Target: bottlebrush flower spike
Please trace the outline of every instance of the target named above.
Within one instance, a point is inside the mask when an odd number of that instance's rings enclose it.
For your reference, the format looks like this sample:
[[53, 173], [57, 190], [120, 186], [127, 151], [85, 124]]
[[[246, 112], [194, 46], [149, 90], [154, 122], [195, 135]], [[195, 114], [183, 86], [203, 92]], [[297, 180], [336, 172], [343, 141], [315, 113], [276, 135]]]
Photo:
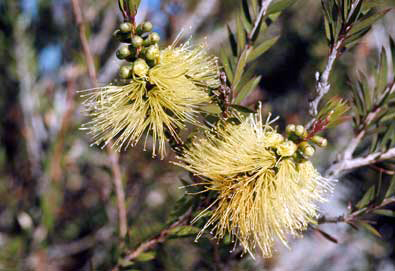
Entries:
[[200, 105], [210, 102], [209, 91], [219, 86], [217, 59], [208, 55], [203, 46], [192, 49], [187, 43], [178, 47], [173, 45], [160, 52], [158, 64], [147, 70], [145, 75], [139, 71], [126, 85], [110, 85], [100, 88], [88, 90], [82, 95], [85, 99], [84, 104], [86, 112], [93, 119], [82, 127], [88, 130], [95, 140], [93, 144], [103, 144], [104, 146], [113, 140], [114, 147], [119, 151], [122, 147], [134, 146], [145, 132], [146, 138], [151, 132], [153, 139], [153, 157], [159, 152], [162, 159], [165, 155], [165, 145], [167, 131], [175, 140], [180, 140], [176, 131], [185, 127], [186, 122], [197, 125], [196, 114], [199, 110]]
[[313, 222], [317, 216], [317, 202], [325, 201], [324, 194], [332, 188], [330, 182], [319, 174], [310, 161], [296, 159], [297, 146], [276, 132], [270, 125], [269, 118], [266, 122], [262, 121], [261, 112], [245, 118], [239, 117], [240, 124], [221, 123], [214, 131], [207, 131], [204, 137], [196, 140], [185, 151], [176, 164], [203, 178], [203, 185], [206, 191], [213, 190], [218, 192], [216, 200], [204, 211], [195, 217], [195, 221], [205, 216], [208, 210], [212, 211], [212, 215], [197, 238], [201, 236], [204, 230], [209, 229], [214, 233], [216, 238], [222, 238], [228, 233], [238, 240], [244, 248], [244, 252], [252, 253], [256, 247], [260, 248], [263, 256], [268, 257], [272, 256], [272, 248], [276, 239], [280, 241], [287, 246], [286, 236], [290, 234], [294, 236], [299, 236], [301, 231], [306, 229], [309, 223]]

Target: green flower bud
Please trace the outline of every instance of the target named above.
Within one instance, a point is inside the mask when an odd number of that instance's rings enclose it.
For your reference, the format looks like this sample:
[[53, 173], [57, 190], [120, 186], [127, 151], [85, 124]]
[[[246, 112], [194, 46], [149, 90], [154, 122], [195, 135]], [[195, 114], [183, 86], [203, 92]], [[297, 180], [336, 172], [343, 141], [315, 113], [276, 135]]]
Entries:
[[143, 24], [139, 24], [136, 28], [136, 32], [138, 35], [142, 35], [144, 32], [143, 28]]
[[141, 77], [145, 76], [148, 72], [149, 71], [149, 67], [145, 60], [140, 58], [138, 58], [134, 63], [133, 70], [134, 74]]
[[132, 73], [133, 66], [131, 65], [127, 65], [129, 66], [122, 66], [119, 71], [119, 74], [120, 78], [125, 79], [131, 78], [132, 74]]
[[150, 68], [151, 66], [151, 68], [155, 66], [159, 63], [158, 59], [154, 59], [156, 60], [147, 60], [147, 64], [148, 64]]
[[320, 147], [326, 147], [328, 143], [327, 141], [328, 140], [320, 136], [315, 136], [311, 139], [312, 141], [312, 142], [316, 144]]
[[289, 156], [293, 156], [295, 153], [297, 149], [297, 147], [294, 142], [290, 141], [284, 141], [284, 142], [278, 145], [277, 148], [277, 154], [284, 157]]
[[119, 29], [116, 29], [113, 33], [113, 37], [118, 38], [120, 36], [121, 32]]
[[160, 54], [159, 48], [157, 46], [153, 45], [152, 45], [150, 46], [149, 46], [145, 54], [146, 58], [149, 60], [154, 60], [158, 58]]
[[113, 32], [113, 36], [119, 41], [124, 43], [129, 41], [130, 39], [128, 34], [123, 33], [118, 29]]
[[299, 146], [299, 148], [303, 154], [304, 156], [309, 157], [313, 156], [315, 152], [315, 150], [311, 145], [306, 142], [302, 142]]
[[288, 134], [295, 133], [296, 129], [296, 126], [294, 124], [290, 124], [286, 126], [286, 133]]
[[127, 22], [123, 22], [125, 23], [120, 24], [120, 27], [119, 28], [122, 33], [128, 33], [132, 31], [132, 27], [133, 27], [131, 23]]
[[143, 44], [143, 39], [139, 36], [134, 36], [132, 39], [132, 45], [136, 48], [141, 47]]
[[148, 39], [152, 45], [153, 44], [158, 43], [160, 40], [160, 35], [158, 33], [154, 32], [153, 31], [150, 35], [149, 33]]
[[117, 50], [116, 54], [119, 59], [124, 59], [130, 56], [132, 53], [129, 47], [130, 46], [123, 46]]
[[305, 132], [305, 128], [301, 125], [297, 125], [295, 128], [295, 134], [300, 137], [304, 136]]
[[145, 22], [142, 26], [143, 33], [144, 32], [151, 32], [153, 28], [153, 26], [151, 22]]

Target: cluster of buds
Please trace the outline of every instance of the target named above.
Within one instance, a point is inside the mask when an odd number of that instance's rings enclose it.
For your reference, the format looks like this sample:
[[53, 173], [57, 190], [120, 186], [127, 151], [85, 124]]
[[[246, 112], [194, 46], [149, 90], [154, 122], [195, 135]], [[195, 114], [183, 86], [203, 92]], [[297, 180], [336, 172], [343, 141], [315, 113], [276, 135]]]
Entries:
[[130, 64], [120, 67], [119, 74], [120, 78], [125, 79], [129, 79], [135, 76], [142, 77], [146, 76], [150, 68], [151, 68], [159, 63], [160, 53], [158, 42], [160, 41], [160, 37], [158, 33], [152, 32], [153, 26], [151, 22], [145, 22], [136, 26], [129, 22], [123, 22], [114, 33], [114, 35], [120, 42], [128, 44], [119, 48], [116, 53], [117, 57], [122, 60], [126, 60]]
[[313, 156], [315, 152], [315, 146], [321, 147], [323, 148], [327, 146], [327, 139], [320, 136], [315, 135], [311, 137], [309, 137], [307, 130], [304, 126], [300, 125], [290, 124], [286, 127], [286, 132], [288, 136], [288, 139], [294, 142], [298, 146], [298, 150], [295, 154], [295, 158], [298, 160], [304, 160], [309, 158]]

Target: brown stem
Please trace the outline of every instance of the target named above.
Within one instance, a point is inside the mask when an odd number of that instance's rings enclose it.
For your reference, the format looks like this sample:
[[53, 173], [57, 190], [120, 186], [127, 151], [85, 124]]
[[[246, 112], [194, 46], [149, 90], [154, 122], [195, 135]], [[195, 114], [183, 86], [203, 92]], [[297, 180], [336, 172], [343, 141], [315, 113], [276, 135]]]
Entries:
[[370, 214], [379, 209], [385, 207], [390, 204], [395, 203], [395, 197], [389, 197], [391, 198], [384, 199], [380, 204], [363, 208], [355, 211], [349, 214], [347, 214], [335, 217], [331, 217], [321, 216], [317, 221], [318, 224], [337, 223], [351, 223], [355, 221], [360, 217], [364, 215]]
[[133, 250], [128, 252], [126, 257], [124, 258], [129, 261], [130, 261], [136, 258], [142, 253], [155, 247], [159, 244], [164, 242], [167, 239], [171, 232], [171, 230], [179, 226], [185, 225], [189, 222], [192, 211], [191, 207], [184, 215], [180, 217], [177, 221], [161, 231], [160, 233], [149, 240], [144, 242], [137, 247], [137, 248]]
[[[113, 175], [113, 179], [117, 200], [117, 204], [119, 220], [119, 234], [122, 239], [126, 236], [127, 232], [127, 218], [125, 198], [124, 188], [123, 190], [121, 175], [122, 176], [120, 167], [119, 163], [118, 154], [114, 153], [110, 146], [106, 148], [111, 161], [111, 167]], [[97, 75], [94, 63], [94, 59], [90, 49], [88, 40], [86, 34], [86, 29], [85, 25], [83, 21], [83, 16], [79, 1], [80, 0], [71, 0], [72, 4], [73, 11], [79, 30], [80, 41], [82, 46], [83, 52], [85, 56], [89, 76], [91, 83], [92, 87], [97, 87]]]

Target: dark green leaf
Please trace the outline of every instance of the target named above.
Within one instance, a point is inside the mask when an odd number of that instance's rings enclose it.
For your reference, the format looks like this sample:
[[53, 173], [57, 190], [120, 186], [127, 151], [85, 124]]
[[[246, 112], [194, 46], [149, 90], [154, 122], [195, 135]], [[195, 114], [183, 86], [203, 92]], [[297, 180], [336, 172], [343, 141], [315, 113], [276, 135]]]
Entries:
[[201, 229], [193, 226], [179, 226], [170, 230], [170, 234], [177, 237], [186, 237], [197, 234], [197, 233], [201, 231]]
[[232, 31], [229, 26], [228, 24], [227, 26], [228, 32], [228, 36], [230, 44], [232, 50], [233, 56], [237, 57], [237, 45], [236, 40]]
[[356, 33], [365, 29], [369, 29], [373, 23], [374, 23], [383, 17], [389, 10], [385, 10], [385, 11], [375, 13], [371, 13], [365, 16], [360, 19], [354, 24], [353, 24], [351, 29], [349, 33], [349, 35]]
[[234, 102], [236, 103], [234, 104], [240, 104], [245, 98], [249, 96], [249, 95], [258, 85], [261, 79], [261, 76], [258, 76], [249, 81], [240, 91], [237, 96]]
[[255, 113], [254, 111], [246, 107], [240, 105], [234, 104], [230, 105], [230, 107], [231, 107], [242, 113], [248, 113], [246, 114]]
[[395, 175], [394, 175], [391, 180], [390, 184], [385, 195], [385, 198], [389, 198], [393, 196], [395, 196]]
[[248, 0], [242, 0], [242, 4], [243, 16], [250, 25], [252, 24], [252, 20], [249, 9]]
[[133, 15], [135, 15], [136, 14], [141, 1], [142, 0], [129, 0], [129, 8]]
[[222, 63], [224, 70], [226, 74], [227, 78], [231, 84], [233, 81], [233, 71], [228, 57], [224, 49], [220, 51], [220, 59]]
[[374, 235], [380, 238], [382, 238], [381, 234], [372, 226], [369, 224], [365, 222], [359, 222], [358, 224], [362, 226], [365, 229]]
[[274, 0], [270, 5], [267, 11], [267, 14], [270, 14], [283, 11], [285, 9], [295, 3], [296, 3], [297, 0]]
[[249, 56], [247, 61], [250, 62], [254, 60], [260, 56], [273, 46], [277, 41], [279, 37], [280, 36], [277, 36], [263, 42], [253, 49]]
[[364, 195], [360, 201], [356, 204], [356, 207], [359, 209], [361, 209], [365, 207], [371, 203], [374, 200], [375, 196], [375, 185], [372, 185]]
[[237, 17], [236, 22], [236, 28], [237, 44], [238, 54], [240, 54], [244, 48], [246, 44], [246, 33], [244, 29], [241, 17]]
[[384, 216], [395, 217], [395, 212], [391, 210], [385, 209], [381, 209], [373, 211], [374, 215], [375, 214]]
[[238, 85], [240, 81], [244, 71], [245, 67], [247, 63], [247, 60], [251, 51], [251, 48], [248, 49], [244, 51], [243, 52], [239, 59], [236, 69], [233, 82], [232, 83], [232, 90], [235, 91], [238, 89]]
[[201, 110], [208, 113], [213, 114], [220, 114], [222, 111], [220, 107], [216, 104], [207, 104], [209, 105], [205, 105], [201, 107]]
[[332, 242], [337, 244], [338, 242], [338, 240], [334, 237], [327, 233], [317, 228], [316, 229], [323, 237]]
[[141, 262], [145, 262], [150, 261], [154, 259], [155, 259], [156, 255], [157, 254], [153, 251], [148, 251], [150, 252], [145, 252], [141, 253], [138, 257], [134, 258], [137, 260], [135, 261]]
[[388, 66], [386, 52], [383, 47], [383, 49], [381, 51], [380, 59], [379, 68], [377, 72], [376, 79], [376, 94], [383, 93], [386, 88], [387, 84], [388, 72]]

